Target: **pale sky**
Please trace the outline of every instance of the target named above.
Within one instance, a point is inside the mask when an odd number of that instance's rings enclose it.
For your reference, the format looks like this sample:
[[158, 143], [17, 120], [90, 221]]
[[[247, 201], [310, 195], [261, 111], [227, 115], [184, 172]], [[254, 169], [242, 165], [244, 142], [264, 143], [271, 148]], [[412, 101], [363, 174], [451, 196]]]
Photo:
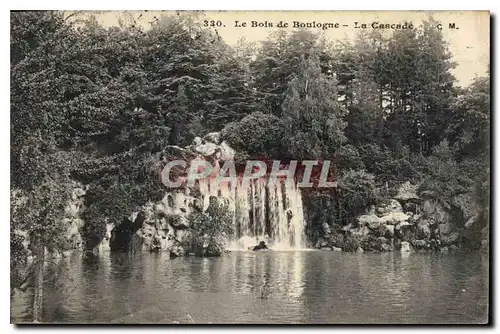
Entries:
[[[366, 23], [368, 27], [367, 31], [372, 30], [371, 26], [372, 22], [389, 23], [403, 23], [410, 20], [416, 27], [431, 14], [434, 19], [442, 23], [442, 31], [457, 64], [453, 72], [457, 79], [459, 85], [467, 86], [476, 75], [482, 76], [486, 74], [490, 61], [490, 18], [489, 11], [365, 11], [224, 11], [206, 11], [200, 20], [208, 20], [221, 21], [224, 26], [215, 27], [227, 44], [234, 45], [239, 38], [244, 37], [249, 41], [259, 42], [265, 40], [271, 31], [282, 29], [293, 30], [293, 27], [287, 28], [277, 28], [276, 26], [280, 21], [287, 22], [291, 27], [294, 21], [324, 23], [339, 23], [340, 27], [326, 30], [321, 30], [317, 28], [308, 28], [313, 31], [322, 31], [332, 41], [345, 38], [353, 40], [359, 30], [354, 27], [354, 22]], [[126, 20], [131, 17], [138, 19], [142, 26], [148, 27], [151, 20], [167, 12], [149, 11], [103, 11], [95, 13], [89, 12], [89, 14], [95, 14], [99, 22], [106, 26], [118, 25], [119, 19]], [[257, 21], [263, 24], [267, 21], [267, 27], [250, 27], [252, 21]], [[247, 27], [235, 27], [235, 21], [247, 22]], [[449, 23], [455, 23], [455, 29], [449, 29]], [[271, 22], [275, 27], [268, 27]]]

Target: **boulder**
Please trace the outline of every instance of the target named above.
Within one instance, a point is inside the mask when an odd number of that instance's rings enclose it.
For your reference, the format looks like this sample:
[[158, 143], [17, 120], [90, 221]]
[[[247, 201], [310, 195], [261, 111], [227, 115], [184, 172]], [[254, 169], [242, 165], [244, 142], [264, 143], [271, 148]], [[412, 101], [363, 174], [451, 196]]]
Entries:
[[174, 215], [170, 215], [166, 216], [166, 219], [168, 223], [176, 228], [188, 228], [189, 226], [189, 222], [186, 216], [184, 215], [176, 214], [172, 214]]
[[408, 222], [413, 224], [414, 223], [420, 220], [422, 216], [423, 215], [419, 214], [407, 213], [407, 214], [409, 217]]
[[211, 132], [213, 133], [209, 133], [202, 138], [208, 142], [213, 143], [219, 145], [221, 141], [221, 136], [220, 132]]
[[362, 226], [362, 227], [356, 229], [352, 229], [351, 232], [353, 235], [362, 236], [360, 237], [366, 236], [370, 233], [370, 229], [366, 226]]
[[341, 248], [344, 246], [345, 240], [344, 236], [341, 234], [334, 234], [329, 237], [329, 246], [340, 248]]
[[352, 228], [352, 224], [350, 223], [347, 225], [342, 227], [341, 230], [346, 232], [350, 232]]
[[195, 137], [193, 141], [193, 144], [196, 148], [196, 146], [199, 146], [203, 144], [203, 140], [199, 137]]
[[235, 150], [230, 147], [224, 140], [219, 146], [220, 152], [220, 159], [224, 160], [225, 161], [234, 160], [235, 154], [236, 154]]
[[207, 143], [195, 146], [194, 150], [198, 153], [204, 156], [210, 156], [214, 155], [218, 147], [216, 144], [212, 143], [208, 142], [210, 143]]
[[436, 239], [440, 239], [440, 235], [439, 228], [435, 227], [437, 228], [431, 228], [431, 238]]
[[333, 249], [329, 247], [322, 247], [319, 249], [324, 250], [332, 251], [331, 250]]
[[382, 217], [391, 213], [401, 212], [402, 214], [403, 210], [403, 209], [401, 205], [397, 200], [393, 199], [384, 202], [379, 204], [375, 211], [377, 215], [377, 216]]
[[330, 234], [331, 232], [330, 226], [329, 226], [327, 222], [323, 222], [322, 225], [324, 234]]
[[384, 224], [388, 224], [395, 225], [401, 222], [404, 222], [409, 220], [410, 216], [402, 212], [393, 212], [381, 218], [380, 217], [380, 222]]
[[395, 233], [395, 226], [393, 225], [385, 225], [385, 235], [383, 235], [387, 238], [393, 238]]
[[72, 199], [75, 200], [76, 200], [84, 196], [86, 193], [85, 189], [81, 188], [74, 188], [72, 194]]
[[362, 236], [355, 234], [347, 234], [343, 236], [342, 244], [340, 245], [336, 245], [336, 247], [341, 247], [342, 251], [349, 252], [355, 252], [360, 248], [360, 244], [359, 240], [363, 238]]
[[154, 206], [154, 214], [157, 215], [165, 215], [167, 212], [166, 208], [164, 204], [165, 203], [159, 202], [161, 203], [156, 203]]
[[384, 237], [375, 237], [370, 235], [362, 241], [362, 245], [361, 245], [363, 249], [368, 251], [372, 250], [384, 252], [382, 251], [389, 251], [393, 248], [391, 246], [387, 244], [388, 240]]
[[80, 207], [80, 203], [77, 201], [73, 201], [75, 202], [71, 202], [66, 206], [65, 211], [66, 216], [75, 217], [79, 214]]
[[399, 239], [403, 241], [410, 241], [416, 238], [416, 229], [414, 225], [407, 222], [402, 222], [395, 226], [395, 236]]
[[431, 236], [431, 231], [428, 224], [424, 223], [425, 222], [421, 222], [417, 224], [417, 238], [420, 239], [429, 239]]
[[470, 195], [466, 194], [461, 194], [456, 196], [451, 200], [451, 204], [455, 207], [460, 209], [465, 220], [469, 220], [471, 217], [475, 216], [479, 213], [480, 209]]
[[172, 258], [184, 256], [185, 252], [186, 253], [184, 249], [179, 243], [174, 241], [174, 242], [170, 248], [170, 258]]
[[[163, 161], [165, 164], [173, 159], [181, 159], [187, 161], [194, 159], [196, 157], [196, 153], [194, 152], [194, 148], [196, 145], [185, 147], [187, 148], [182, 148], [176, 145], [166, 145], [162, 151]], [[171, 173], [179, 167], [175, 168], [175, 166], [171, 171]], [[179, 172], [183, 171], [183, 169], [178, 169]], [[200, 141], [200, 145], [202, 144]]]
[[404, 182], [399, 188], [397, 194], [394, 198], [398, 200], [399, 201], [405, 201], [419, 199], [419, 197], [417, 194], [417, 190], [418, 186], [414, 185], [409, 182]]
[[417, 249], [426, 249], [428, 248], [428, 244], [426, 240], [414, 240], [412, 243], [413, 247], [415, 247]]
[[400, 251], [403, 252], [410, 252], [411, 250], [411, 246], [409, 242], [405, 241], [403, 241], [402, 243], [401, 241], [400, 247]]
[[156, 228], [160, 230], [167, 230], [169, 229], [169, 225], [167, 219], [164, 217], [161, 218], [156, 220]]
[[358, 217], [358, 224], [361, 226], [367, 226], [372, 229], [377, 227], [380, 225], [381, 221], [379, 217], [377, 215], [373, 214], [368, 214], [366, 215], [362, 215]]
[[388, 252], [393, 251], [393, 249], [390, 245], [383, 243], [385, 244], [381, 244], [380, 247], [379, 251], [384, 252]]
[[200, 212], [203, 211], [203, 202], [199, 198], [195, 198], [190, 204], [192, 208], [193, 207], [196, 210]]
[[192, 202], [193, 204], [194, 199], [192, 196], [188, 196], [182, 192], [177, 191], [175, 192], [170, 192], [166, 193], [161, 202], [163, 205], [165, 214], [171, 214], [182, 215], [187, 216], [190, 212], [191, 207], [193, 207]]
[[175, 238], [178, 242], [182, 244], [188, 240], [190, 239], [191, 234], [188, 230], [182, 229], [178, 229], [174, 231], [175, 235]]
[[427, 217], [431, 217], [438, 223], [446, 223], [451, 221], [451, 217], [449, 213], [450, 208], [445, 208], [439, 201], [429, 200], [425, 200], [422, 206], [423, 216]]
[[338, 247], [334, 247], [334, 245], [331, 249], [331, 250], [336, 251], [342, 251], [342, 249]]
[[376, 237], [384, 237], [386, 233], [386, 225], [379, 223], [379, 224], [369, 229], [371, 230], [371, 234]]

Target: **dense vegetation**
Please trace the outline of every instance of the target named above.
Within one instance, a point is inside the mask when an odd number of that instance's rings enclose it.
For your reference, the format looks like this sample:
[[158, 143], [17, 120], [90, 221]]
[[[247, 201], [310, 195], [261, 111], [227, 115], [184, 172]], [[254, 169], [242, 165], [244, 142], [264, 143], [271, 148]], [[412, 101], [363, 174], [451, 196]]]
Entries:
[[[145, 30], [134, 24], [105, 29], [94, 19], [82, 21], [67, 19], [59, 12], [12, 12], [11, 17], [11, 184], [13, 203], [11, 223], [11, 244], [14, 250], [21, 248], [14, 228], [27, 230], [32, 238], [50, 247], [60, 247], [64, 203], [68, 201], [71, 182], [78, 181], [88, 185], [83, 215], [86, 221], [83, 233], [88, 248], [94, 247], [103, 236], [106, 222], [120, 222], [140, 205], [159, 196], [162, 190], [153, 165], [157, 156], [166, 145], [188, 145], [194, 137], [221, 130], [222, 136], [243, 157], [335, 160], [339, 186], [335, 191], [309, 190], [304, 196], [312, 231], [326, 221], [331, 225], [345, 225], [381, 198], [393, 196], [397, 186], [406, 181], [418, 184], [420, 194], [445, 201], [464, 194], [482, 207], [487, 221], [489, 200], [489, 133], [490, 111], [489, 78], [476, 78], [468, 88], [458, 87], [451, 71], [454, 66], [440, 31], [431, 28], [433, 22], [426, 22], [418, 29], [397, 31], [390, 35], [375, 33], [359, 35], [355, 41], [334, 44], [308, 31], [273, 34], [258, 47], [242, 40], [234, 47], [228, 46], [215, 31], [202, 28], [194, 14], [179, 14], [162, 17]], [[12, 267], [23, 261], [24, 253], [12, 251]]]

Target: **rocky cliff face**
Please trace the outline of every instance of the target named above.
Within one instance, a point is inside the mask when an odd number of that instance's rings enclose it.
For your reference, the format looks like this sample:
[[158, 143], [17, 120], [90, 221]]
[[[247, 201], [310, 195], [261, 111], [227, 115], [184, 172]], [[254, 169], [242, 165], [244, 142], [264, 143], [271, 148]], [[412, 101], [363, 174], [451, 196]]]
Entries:
[[[190, 248], [189, 215], [195, 212], [201, 212], [207, 209], [209, 201], [208, 197], [201, 194], [199, 190], [179, 188], [167, 191], [161, 201], [145, 203], [137, 212], [132, 213], [128, 220], [116, 227], [108, 224], [106, 236], [99, 247], [102, 250], [139, 250], [153, 252], [170, 251], [173, 257], [182, 255]], [[209, 133], [204, 138], [196, 137], [191, 145], [184, 149], [177, 146], [171, 146], [166, 148], [170, 153], [180, 159], [193, 159], [200, 156], [205, 159], [214, 161], [229, 160], [234, 158], [234, 152], [225, 142], [221, 141], [219, 133]]]
[[[187, 189], [175, 189], [166, 192], [161, 201], [145, 203], [138, 211], [133, 213], [118, 226], [107, 224], [105, 236], [98, 246], [92, 252], [116, 250], [117, 251], [170, 251], [174, 254], [182, 255], [189, 247], [189, 223], [188, 216], [195, 211], [202, 211], [207, 209], [209, 198], [204, 198], [199, 191]], [[202, 138], [196, 137], [191, 145], [186, 148], [182, 148], [175, 146], [170, 146], [166, 148], [167, 153], [180, 159], [193, 159], [200, 156], [206, 159], [215, 161], [234, 159], [234, 152], [225, 142], [221, 141], [219, 133], [211, 133]], [[67, 230], [65, 234], [66, 244], [64, 253], [73, 250], [83, 251], [84, 245], [80, 231], [84, 224], [81, 217], [87, 186], [74, 182], [71, 198], [67, 204], [62, 222]], [[23, 246], [29, 251], [29, 242], [27, 233], [17, 229], [14, 233], [23, 237]]]
[[82, 237], [80, 231], [83, 226], [84, 222], [80, 216], [84, 203], [84, 198], [88, 187], [80, 183], [75, 182], [74, 187], [72, 191], [71, 199], [67, 205], [65, 209], [65, 218], [63, 218], [63, 223], [68, 226], [67, 238], [68, 242], [67, 249], [81, 249], [83, 242]]
[[329, 226], [324, 226], [324, 236], [316, 242], [315, 248], [327, 250], [362, 251], [377, 251], [381, 252], [399, 250], [403, 252], [414, 250], [439, 250], [443, 251], [454, 250], [460, 247], [487, 248], [488, 235], [487, 229], [483, 227], [479, 221], [480, 215], [477, 208], [473, 207], [472, 200], [461, 197], [454, 198], [452, 205], [444, 202], [422, 198], [416, 195], [416, 186], [407, 183], [402, 185], [396, 198], [387, 200], [374, 207], [367, 213], [358, 217], [356, 225], [345, 226], [339, 231], [333, 232]]
[[[72, 185], [71, 197], [66, 206], [64, 211], [64, 215], [61, 222], [63, 228], [66, 232], [64, 234], [64, 242], [62, 252], [56, 252], [50, 255], [55, 256], [66, 255], [68, 251], [77, 250], [81, 250], [83, 245], [82, 237], [80, 231], [84, 223], [80, 216], [81, 211], [83, 207], [85, 194], [87, 190], [86, 186], [75, 181]], [[27, 253], [29, 259], [31, 258], [30, 239], [28, 233], [20, 228], [13, 231], [15, 235], [22, 237], [22, 244]], [[21, 195], [17, 196], [15, 195], [11, 206], [14, 211], [16, 208], [16, 204], [20, 201], [24, 201], [26, 198]]]

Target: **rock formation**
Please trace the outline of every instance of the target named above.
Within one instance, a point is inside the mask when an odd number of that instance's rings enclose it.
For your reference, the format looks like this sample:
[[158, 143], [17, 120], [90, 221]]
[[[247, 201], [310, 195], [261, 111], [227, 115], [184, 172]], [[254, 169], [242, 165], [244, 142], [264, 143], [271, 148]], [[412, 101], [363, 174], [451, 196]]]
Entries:
[[[365, 214], [358, 217], [355, 225], [350, 224], [342, 228], [340, 233], [331, 233], [329, 225], [323, 227], [324, 235], [314, 244], [315, 248], [326, 250], [341, 248], [345, 251], [378, 251], [382, 252], [397, 250], [408, 252], [412, 250], [436, 250], [441, 249], [445, 251], [456, 249], [475, 243], [475, 249], [479, 243], [483, 250], [488, 248], [488, 235], [487, 228], [478, 224], [479, 210], [472, 205], [472, 199], [459, 196], [450, 204], [427, 198], [419, 198], [416, 193], [416, 187], [406, 182], [400, 188], [394, 199], [385, 200]], [[462, 227], [461, 221], [465, 222]], [[463, 208], [461, 211], [456, 208]]]

